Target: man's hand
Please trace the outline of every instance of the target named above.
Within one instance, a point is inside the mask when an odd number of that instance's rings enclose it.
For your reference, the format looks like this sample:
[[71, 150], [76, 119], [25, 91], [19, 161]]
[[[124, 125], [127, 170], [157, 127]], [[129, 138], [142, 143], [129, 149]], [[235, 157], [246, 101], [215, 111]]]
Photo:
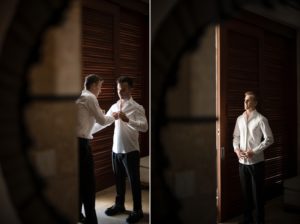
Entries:
[[245, 158], [247, 158], [247, 156], [245, 152], [239, 149], [236, 149], [235, 152], [237, 155], [238, 159]]
[[254, 153], [252, 149], [248, 149], [246, 152], [246, 157], [250, 159], [254, 156]]
[[116, 121], [117, 120], [119, 119], [119, 113], [117, 112], [113, 112], [112, 115]]
[[126, 114], [121, 111], [120, 110], [119, 114], [118, 114], [120, 119], [125, 122], [129, 122], [129, 119], [126, 115]]

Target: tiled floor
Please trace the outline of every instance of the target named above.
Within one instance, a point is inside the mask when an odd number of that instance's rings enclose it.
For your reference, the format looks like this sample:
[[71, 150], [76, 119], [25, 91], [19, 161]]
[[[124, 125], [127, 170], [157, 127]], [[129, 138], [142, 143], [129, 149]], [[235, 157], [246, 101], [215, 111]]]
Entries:
[[[97, 193], [96, 198], [96, 210], [99, 224], [124, 224], [126, 223], [126, 219], [132, 209], [133, 206], [132, 201], [131, 190], [129, 185], [127, 185], [126, 196], [125, 204], [126, 212], [127, 213], [118, 215], [112, 217], [106, 216], [104, 212], [106, 208], [112, 206], [114, 202], [115, 198], [115, 186], [113, 186]], [[137, 223], [141, 224], [148, 224], [149, 222], [149, 190], [142, 190], [142, 198], [144, 217], [140, 222]]]
[[[266, 202], [265, 209], [266, 224], [300, 224], [300, 213], [292, 212], [288, 212], [284, 210], [282, 196], [276, 198]], [[237, 217], [225, 223], [223, 224], [237, 224], [241, 219], [241, 217]]]

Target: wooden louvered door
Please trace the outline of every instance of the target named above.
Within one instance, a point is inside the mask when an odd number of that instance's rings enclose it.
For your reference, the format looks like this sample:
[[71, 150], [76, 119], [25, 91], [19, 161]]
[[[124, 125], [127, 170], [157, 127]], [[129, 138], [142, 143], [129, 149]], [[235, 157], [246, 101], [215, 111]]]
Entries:
[[219, 58], [217, 85], [217, 104], [219, 121], [217, 126], [218, 170], [218, 221], [225, 221], [241, 213], [243, 207], [238, 170], [238, 161], [232, 147], [232, 137], [236, 119], [243, 111], [244, 92], [251, 90], [257, 93], [259, 101], [257, 110], [268, 118], [276, 142], [265, 151], [265, 161], [266, 165], [265, 186], [267, 193], [281, 185], [284, 178], [294, 175], [296, 171], [296, 134], [296, 105], [297, 105], [295, 80], [296, 76], [295, 51], [296, 47], [295, 34], [292, 30], [258, 16], [246, 12], [240, 16], [219, 26], [217, 33], [218, 37], [218, 60]]
[[[102, 88], [102, 92], [98, 98], [100, 107], [107, 111], [113, 103], [115, 103], [118, 99], [116, 88], [116, 79], [122, 74], [130, 76], [134, 78], [135, 89], [132, 97], [146, 108], [146, 114], [148, 114], [148, 82], [149, 76], [147, 67], [148, 59], [148, 44], [147, 40], [148, 36], [147, 31], [148, 27], [148, 23], [144, 15], [136, 13], [109, 1], [99, 0], [82, 0], [82, 73], [83, 77], [88, 74], [93, 73], [101, 75], [105, 80]], [[111, 159], [113, 132], [114, 124], [96, 134], [91, 142], [95, 165], [95, 170], [97, 190], [103, 189], [114, 184], [114, 179], [112, 171]], [[148, 138], [148, 133], [142, 135], [145, 140], [141, 142], [141, 154], [145, 155], [149, 155]]]
[[[144, 25], [149, 21], [141, 15], [137, 13], [133, 13], [129, 10], [123, 9], [120, 15], [120, 73], [128, 75], [133, 78], [134, 82], [134, 86], [132, 95], [133, 99], [143, 106], [147, 112], [149, 110], [148, 103], [149, 93], [149, 89], [148, 85], [149, 81], [148, 70], [148, 26]], [[149, 147], [148, 149], [149, 141], [148, 134], [140, 133], [140, 141], [141, 149], [140, 147], [141, 156], [145, 156], [149, 154]], [[147, 118], [149, 120], [148, 115]]]
[[236, 156], [233, 151], [232, 142], [232, 135], [236, 119], [243, 111], [244, 92], [248, 90], [252, 90], [258, 93], [260, 68], [259, 65], [259, 50], [262, 43], [262, 33], [254, 27], [246, 27], [240, 22], [236, 21], [232, 21], [220, 27], [220, 36], [221, 40], [219, 49], [220, 53], [220, 60], [221, 64], [219, 77], [218, 81], [220, 86], [219, 95], [219, 118], [218, 131], [219, 135], [218, 158], [219, 162], [218, 197], [219, 213], [220, 221], [223, 221], [241, 212], [241, 206], [242, 202], [238, 170], [238, 162]]
[[296, 33], [292, 30], [288, 29], [282, 33], [285, 35], [276, 34], [266, 31], [264, 32], [263, 65], [263, 74], [260, 79], [262, 88], [260, 88], [261, 102], [260, 110], [268, 118], [270, 125], [271, 123], [275, 142], [271, 150], [265, 150], [266, 166], [266, 187], [270, 187], [276, 183], [282, 184], [282, 180], [296, 175], [297, 171], [297, 164], [296, 160], [297, 156], [297, 97], [296, 54]]
[[[118, 40], [118, 36], [119, 8], [111, 4], [100, 1], [90, 1], [86, 0], [83, 1], [82, 14], [82, 73], [83, 77], [92, 73], [101, 75], [105, 80], [103, 84], [102, 91], [98, 99], [101, 108], [107, 111], [116, 99], [115, 77], [119, 73], [118, 68], [119, 61], [118, 57], [119, 53]], [[94, 157], [96, 181], [97, 191], [113, 184], [113, 175], [111, 165], [111, 155], [113, 130], [114, 126], [113, 125], [96, 134], [91, 142]]]

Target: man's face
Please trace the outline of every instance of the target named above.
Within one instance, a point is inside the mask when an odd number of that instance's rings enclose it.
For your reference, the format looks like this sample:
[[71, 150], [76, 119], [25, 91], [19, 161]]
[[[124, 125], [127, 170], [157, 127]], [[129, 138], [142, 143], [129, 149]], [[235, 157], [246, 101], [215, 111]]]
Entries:
[[118, 95], [120, 99], [122, 99], [126, 100], [130, 98], [131, 96], [131, 89], [127, 82], [122, 82], [124, 83], [118, 83], [117, 86]]
[[254, 110], [256, 107], [257, 103], [254, 99], [254, 97], [250, 95], [246, 95], [244, 101], [244, 109], [247, 110]]
[[96, 96], [97, 98], [101, 92], [101, 88], [102, 88], [103, 81], [99, 81], [98, 83], [93, 83], [91, 87], [91, 92], [93, 92]]

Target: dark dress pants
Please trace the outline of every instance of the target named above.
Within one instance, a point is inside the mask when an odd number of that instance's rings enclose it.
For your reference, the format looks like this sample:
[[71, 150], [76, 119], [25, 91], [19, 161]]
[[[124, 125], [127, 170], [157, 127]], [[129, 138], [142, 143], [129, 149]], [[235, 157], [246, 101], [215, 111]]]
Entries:
[[81, 209], [83, 204], [86, 217], [86, 222], [84, 223], [91, 224], [97, 224], [97, 218], [95, 208], [95, 184], [94, 167], [94, 163], [90, 145], [88, 139], [78, 138], [79, 146], [79, 214], [81, 214]]
[[252, 165], [247, 165], [239, 164], [239, 171], [242, 190], [243, 197], [244, 201], [244, 220], [246, 223], [253, 222], [252, 212], [255, 205], [256, 213], [256, 221], [259, 223], [264, 223], [264, 193], [263, 195], [264, 187], [264, 166], [265, 166], [264, 162], [260, 162]]
[[140, 172], [140, 156], [139, 151], [136, 150], [128, 153], [112, 153], [112, 157], [113, 169], [115, 177], [116, 183], [116, 192], [117, 194], [115, 203], [119, 206], [124, 206], [126, 186], [125, 181], [126, 173], [130, 182], [132, 192], [133, 202], [133, 210], [136, 211], [142, 209], [141, 199], [141, 195]]

